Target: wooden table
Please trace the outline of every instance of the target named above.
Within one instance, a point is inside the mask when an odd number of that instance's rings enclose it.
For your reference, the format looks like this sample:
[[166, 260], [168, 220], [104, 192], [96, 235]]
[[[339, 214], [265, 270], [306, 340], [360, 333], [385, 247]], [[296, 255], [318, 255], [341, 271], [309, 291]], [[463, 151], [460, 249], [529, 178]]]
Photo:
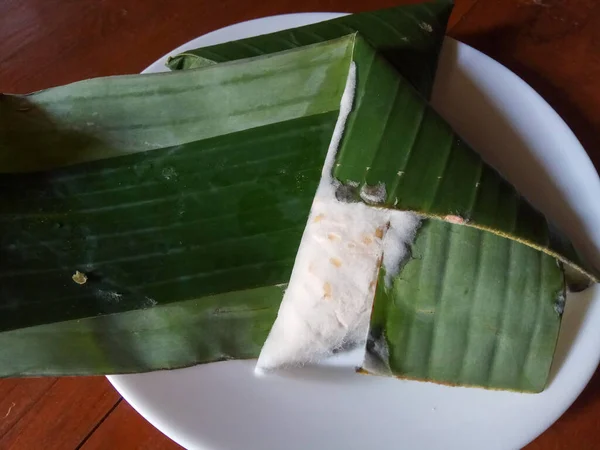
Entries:
[[[91, 77], [138, 72], [157, 58], [194, 37], [236, 22], [274, 14], [309, 11], [358, 11], [392, 6], [403, 0], [274, 0], [270, 2], [223, 0], [210, 2], [201, 0], [0, 0], [0, 92], [23, 93]], [[586, 148], [596, 167], [600, 167], [600, 0], [457, 0], [448, 34], [481, 50], [516, 72], [545, 98], [567, 122]], [[125, 402], [103, 377], [0, 380], [0, 449], [175, 449], [179, 447], [152, 427]], [[582, 395], [561, 419], [527, 448], [533, 449], [600, 449], [600, 373], [598, 371]]]

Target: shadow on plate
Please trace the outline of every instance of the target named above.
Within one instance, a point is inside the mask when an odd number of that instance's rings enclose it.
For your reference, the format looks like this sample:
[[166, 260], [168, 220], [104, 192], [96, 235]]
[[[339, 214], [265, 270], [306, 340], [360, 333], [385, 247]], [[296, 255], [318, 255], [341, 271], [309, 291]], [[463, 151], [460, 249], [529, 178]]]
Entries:
[[587, 312], [594, 298], [597, 293], [597, 289], [589, 288], [586, 291], [568, 294], [557, 345], [550, 372], [548, 387], [553, 383], [568, 355], [572, 346], [577, 340]]
[[300, 367], [279, 369], [274, 375], [279, 377], [301, 382], [318, 383], [344, 384], [365, 383], [370, 377], [362, 375], [356, 373], [355, 369], [351, 367], [324, 365], [305, 365]]

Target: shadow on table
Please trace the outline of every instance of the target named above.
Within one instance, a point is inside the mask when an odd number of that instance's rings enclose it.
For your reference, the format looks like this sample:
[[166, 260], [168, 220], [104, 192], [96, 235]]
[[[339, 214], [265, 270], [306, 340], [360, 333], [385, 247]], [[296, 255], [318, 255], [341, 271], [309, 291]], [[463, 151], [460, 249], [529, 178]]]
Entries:
[[589, 289], [585, 291], [567, 296], [567, 302], [563, 316], [559, 337], [552, 366], [550, 371], [549, 384], [553, 383], [565, 361], [573, 345], [579, 337], [586, 314], [590, 306], [594, 299], [594, 294], [597, 293], [595, 289]]
[[[596, 169], [600, 171], [600, 134], [597, 126], [591, 119], [590, 113], [581, 110], [571, 99], [568, 92], [563, 89], [552, 84], [547, 78], [546, 73], [541, 73], [523, 62], [519, 61], [518, 50], [523, 44], [523, 26], [519, 24], [512, 26], [508, 25], [495, 28], [483, 33], [453, 33], [454, 38], [479, 50], [507, 67], [521, 78], [543, 97], [563, 119], [575, 134], [586, 150]], [[543, 46], [545, 42], [527, 42], [528, 46], [538, 45]], [[558, 67], [560, 59], [556, 61], [547, 63], [550, 70], [553, 64]], [[597, 63], [591, 62], [591, 66]]]

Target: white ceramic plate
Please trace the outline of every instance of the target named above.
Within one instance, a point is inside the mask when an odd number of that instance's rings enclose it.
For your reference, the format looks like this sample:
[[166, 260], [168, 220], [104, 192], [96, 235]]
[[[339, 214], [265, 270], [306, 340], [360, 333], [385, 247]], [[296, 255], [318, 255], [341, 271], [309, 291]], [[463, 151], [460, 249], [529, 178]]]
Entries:
[[[178, 370], [136, 375], [109, 376], [109, 380], [129, 403], [157, 428], [184, 447], [215, 450], [396, 449], [514, 449], [525, 445], [549, 427], [572, 403], [588, 382], [598, 363], [600, 353], [600, 289], [595, 287], [568, 298], [549, 387], [538, 395], [486, 391], [472, 388], [452, 388], [433, 384], [355, 375], [351, 355], [320, 368], [304, 369], [276, 376], [257, 378], [253, 375], [254, 361], [231, 361]], [[464, 137], [540, 208], [557, 221], [588, 254], [596, 257], [600, 248], [600, 181], [592, 164], [575, 136], [549, 105], [523, 81], [507, 69], [469, 46], [447, 39], [442, 54], [433, 97], [433, 105]], [[329, 19], [339, 15], [314, 13], [271, 17], [237, 24], [195, 39], [171, 53]], [[165, 57], [151, 65], [146, 71], [155, 72], [164, 70]]]

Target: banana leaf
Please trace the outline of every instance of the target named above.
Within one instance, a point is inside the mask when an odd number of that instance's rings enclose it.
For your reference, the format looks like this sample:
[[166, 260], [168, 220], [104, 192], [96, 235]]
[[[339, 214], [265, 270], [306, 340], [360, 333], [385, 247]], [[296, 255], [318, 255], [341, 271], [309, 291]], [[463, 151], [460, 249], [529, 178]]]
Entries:
[[360, 13], [309, 25], [197, 49], [188, 51], [169, 58], [167, 65], [171, 70], [183, 70], [279, 52], [342, 37], [351, 34], [358, 33], [421, 93], [428, 98], [434, 83], [438, 57], [445, 34], [447, 22], [453, 7], [453, 0], [435, 0], [428, 2]]
[[320, 176], [350, 62], [352, 39], [345, 38], [262, 58], [185, 72], [92, 80], [23, 97], [4, 96], [0, 102], [0, 149], [3, 172], [0, 176], [0, 302], [0, 373], [4, 376], [111, 373], [180, 367], [200, 362], [256, 356], [274, 318], [281, 298], [281, 285], [287, 282]]
[[270, 286], [242, 291], [237, 291], [137, 310], [23, 328], [0, 334], [0, 370], [3, 376], [42, 376], [87, 375], [119, 373], [134, 373], [157, 369], [179, 368], [197, 364], [228, 360], [253, 358], [257, 356], [275, 319], [282, 295], [283, 286]]
[[346, 198], [362, 201], [361, 192], [383, 189], [386, 195], [376, 206], [415, 212], [424, 218], [409, 256], [389, 287], [384, 282], [385, 269], [381, 272], [375, 297], [364, 371], [451, 384], [536, 392], [543, 390], [546, 384], [558, 336], [568, 282], [563, 272], [563, 263], [591, 281], [598, 280], [593, 271], [579, 256], [568, 240], [540, 213], [460, 138], [394, 68], [364, 40], [357, 35], [353, 56], [358, 72], [357, 95], [337, 157], [334, 175], [342, 184]]
[[[399, 376], [457, 384], [540, 392], [546, 383], [558, 334], [565, 295], [561, 270], [552, 256], [565, 263], [569, 287], [580, 290], [596, 279], [566, 238], [462, 141], [404, 80], [391, 73], [389, 64], [403, 74], [407, 81], [427, 96], [432, 83], [423, 78], [427, 66], [416, 66], [416, 72], [405, 72], [415, 59], [390, 58], [384, 49], [390, 41], [400, 50], [407, 37], [380, 29], [378, 34], [351, 24], [356, 15], [330, 21], [337, 26], [319, 30], [319, 24], [186, 52], [169, 60], [168, 66], [174, 70], [201, 66], [278, 50], [331, 35], [333, 29], [343, 30], [351, 26], [371, 45], [356, 44], [354, 58], [365, 77], [359, 75], [358, 106], [350, 117], [335, 172], [336, 178], [344, 182], [345, 197], [350, 190], [359, 202], [361, 189], [386, 186], [387, 199], [381, 206], [414, 211], [425, 217], [458, 222], [456, 226], [425, 220], [413, 250], [413, 257], [390, 287], [383, 287], [381, 278], [375, 301], [367, 360], [374, 370]], [[422, 14], [428, 8], [444, 6], [439, 3], [416, 5], [410, 14], [405, 7], [397, 12], [407, 19], [403, 31], [412, 26], [411, 37], [424, 32]], [[454, 238], [451, 255], [430, 248], [447, 242]], [[513, 266], [522, 271], [520, 276], [505, 276]], [[444, 270], [453, 267], [454, 260], [460, 269], [449, 275]], [[443, 285], [462, 287], [448, 292], [441, 290]], [[380, 12], [363, 14], [375, 22]], [[487, 265], [473, 272], [482, 257]], [[517, 306], [504, 298], [517, 298]], [[464, 258], [473, 265], [459, 265]], [[465, 223], [477, 229], [459, 227]], [[537, 281], [537, 291], [530, 285]], [[481, 323], [493, 324], [482, 328]]]
[[541, 392], [546, 385], [558, 335], [565, 299], [565, 289], [563, 273], [555, 258], [517, 241], [472, 227], [456, 225], [437, 220], [425, 220], [413, 245], [411, 257], [389, 287], [384, 284], [384, 270], [380, 275], [370, 326], [364, 370], [368, 372], [454, 385], [471, 386], [527, 392]]
[[[289, 276], [337, 115], [349, 61], [352, 38], [347, 35], [334, 44], [322, 38], [295, 51], [174, 74], [115, 77], [85, 81], [24, 96], [0, 95], [0, 323], [0, 376], [121, 373], [174, 368], [204, 362], [257, 356], [281, 301], [281, 290]], [[410, 11], [432, 27], [425, 35], [421, 28], [411, 44], [402, 39], [386, 47], [392, 55], [398, 45], [404, 54], [418, 53], [420, 64], [430, 67], [422, 79], [432, 79], [451, 4], [443, 1], [444, 7]], [[374, 20], [361, 15], [351, 22], [365, 31], [383, 28], [398, 36], [407, 25], [401, 7], [377, 15]], [[210, 332], [207, 318], [218, 324], [229, 318], [237, 319], [234, 336]], [[220, 315], [227, 301], [235, 307], [235, 315]]]
[[[378, 284], [369, 340], [367, 370], [427, 380], [520, 390], [537, 390], [544, 385], [557, 336], [565, 287], [563, 262], [590, 279], [596, 279], [565, 238], [457, 136], [388, 60], [357, 33], [278, 53], [160, 75], [117, 77], [88, 81], [27, 96], [0, 97], [0, 236], [0, 374], [6, 376], [138, 372], [257, 355], [272, 323], [291, 270], [339, 110], [339, 105], [351, 60], [357, 64], [356, 100], [341, 143], [334, 174], [350, 192], [385, 186], [386, 200], [374, 206], [414, 211], [424, 217], [409, 259], [391, 285]], [[524, 363], [524, 372], [516, 374], [504, 359], [514, 349]], [[445, 367], [449, 355], [456, 364]]]

